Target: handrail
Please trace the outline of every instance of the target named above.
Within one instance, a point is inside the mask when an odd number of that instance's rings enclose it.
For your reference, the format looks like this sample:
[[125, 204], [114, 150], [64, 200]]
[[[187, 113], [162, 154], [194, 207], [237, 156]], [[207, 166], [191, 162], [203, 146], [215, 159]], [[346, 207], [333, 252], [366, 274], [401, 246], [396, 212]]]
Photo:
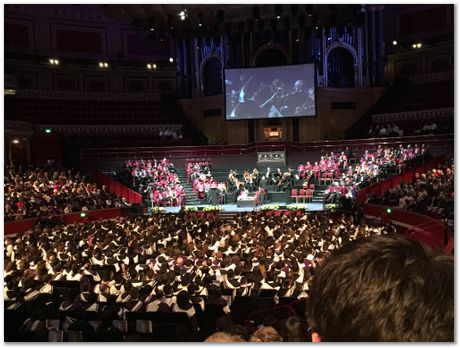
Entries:
[[[366, 204], [362, 206], [365, 218], [374, 218], [378, 219], [383, 223], [388, 222], [408, 228], [407, 235], [424, 243], [434, 248], [443, 248], [445, 245], [446, 226], [440, 221], [425, 215], [405, 210], [406, 209], [396, 208], [392, 209], [391, 213], [386, 213], [386, 206], [382, 206], [373, 204]], [[417, 228], [421, 221], [423, 221], [424, 227], [422, 228]]]
[[411, 84], [422, 84], [440, 81], [453, 80], [454, 78], [454, 71], [447, 71], [445, 72], [432, 73], [424, 74], [419, 74], [411, 76], [409, 76], [409, 80]]
[[48, 128], [52, 128], [54, 132], [60, 132], [68, 134], [100, 134], [105, 133], [128, 134], [151, 133], [166, 129], [172, 131], [182, 131], [182, 124], [114, 124], [84, 125], [86, 124], [78, 125], [68, 125], [46, 124], [39, 124], [34, 127], [41, 132]]
[[454, 141], [454, 133], [442, 135], [429, 135], [364, 139], [316, 141], [302, 143], [292, 142], [264, 142], [239, 145], [220, 145], [157, 147], [143, 147], [121, 148], [117, 147], [107, 148], [101, 148], [81, 149], [80, 154], [80, 158], [96, 158], [110, 156], [118, 156], [118, 158], [137, 158], [149, 156], [156, 156], [172, 158], [179, 158], [198, 155], [205, 156], [240, 155], [266, 151], [306, 152], [309, 151], [335, 151], [344, 149], [348, 146], [352, 151], [357, 151], [374, 147], [381, 145], [405, 145], [417, 143], [424, 143], [432, 147], [437, 146], [442, 146], [453, 145]]
[[34, 89], [26, 90], [20, 89], [16, 91], [16, 97], [22, 97], [44, 99], [66, 99], [89, 100], [103, 100], [142, 101], [140, 100], [149, 101], [160, 101], [161, 97], [159, 93], [139, 93], [105, 92], [66, 91], [44, 90], [32, 90]]
[[98, 171], [94, 171], [93, 176], [94, 180], [100, 185], [105, 185], [110, 192], [117, 195], [117, 196], [125, 198], [130, 204], [142, 204], [142, 195], [136, 192], [115, 180], [109, 177]]
[[372, 117], [374, 123], [386, 122], [405, 121], [411, 121], [431, 119], [435, 118], [439, 119], [444, 118], [450, 118], [454, 117], [454, 107], [446, 107], [448, 108], [427, 109], [412, 111], [399, 111], [395, 112], [374, 114]]
[[110, 209], [92, 210], [86, 211], [86, 216], [82, 217], [79, 212], [75, 213], [55, 215], [56, 216], [44, 216], [33, 218], [14, 221], [6, 221], [4, 224], [4, 235], [9, 235], [23, 233], [32, 228], [38, 223], [44, 219], [58, 222], [62, 222], [65, 224], [70, 224], [86, 222], [94, 220], [100, 220], [111, 219], [128, 214], [132, 210], [128, 208], [112, 208]]

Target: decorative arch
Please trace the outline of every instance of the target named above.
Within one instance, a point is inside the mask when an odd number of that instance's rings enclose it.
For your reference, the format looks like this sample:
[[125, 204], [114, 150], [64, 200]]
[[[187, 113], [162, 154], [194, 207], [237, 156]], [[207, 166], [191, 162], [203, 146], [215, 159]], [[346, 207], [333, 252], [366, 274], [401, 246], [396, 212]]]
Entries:
[[358, 68], [358, 56], [355, 48], [351, 45], [345, 42], [335, 42], [327, 47], [325, 51], [324, 58], [323, 66], [324, 66], [323, 72], [324, 76], [324, 81], [327, 88], [329, 86], [328, 69], [328, 63], [329, 55], [333, 50], [338, 48], [342, 48], [348, 51], [351, 55], [353, 59], [353, 67], [354, 71], [353, 75], [354, 83], [354, 87], [358, 87], [359, 84], [361, 72]]
[[[220, 56], [215, 53], [211, 53], [205, 57], [200, 66], [200, 75], [202, 95], [205, 96], [220, 94], [222, 94], [223, 88], [222, 74], [223, 68], [222, 60]], [[213, 70], [209, 67], [210, 62], [214, 59], [216, 59], [220, 67]], [[213, 71], [215, 75], [212, 75]]]
[[281, 52], [285, 57], [288, 64], [292, 63], [291, 62], [291, 58], [286, 47], [278, 43], [267, 43], [257, 48], [255, 52], [251, 61], [251, 66], [256, 66], [257, 63], [259, 58], [265, 51], [270, 50], [277, 50]]

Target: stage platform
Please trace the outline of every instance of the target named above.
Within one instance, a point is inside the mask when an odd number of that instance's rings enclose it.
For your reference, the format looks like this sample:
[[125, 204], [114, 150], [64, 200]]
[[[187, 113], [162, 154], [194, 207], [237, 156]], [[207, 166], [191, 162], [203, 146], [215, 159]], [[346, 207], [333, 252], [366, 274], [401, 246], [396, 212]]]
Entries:
[[[234, 213], [241, 212], [250, 212], [255, 210], [254, 207], [239, 207], [235, 204], [224, 204], [226, 205], [220, 205], [221, 209], [222, 208], [221, 212], [230, 212]], [[314, 203], [299, 203], [299, 205], [303, 205], [307, 210], [307, 212], [318, 211], [323, 211], [324, 207], [323, 203], [318, 203], [312, 202]], [[165, 207], [165, 213], [177, 213], [180, 211], [180, 207]], [[280, 210], [286, 208], [286, 203], [270, 203], [273, 204], [277, 204], [280, 206]], [[200, 210], [208, 205], [203, 204], [201, 205], [193, 205]], [[257, 210], [260, 210], [261, 206], [257, 206]], [[150, 208], [149, 211], [150, 214]]]

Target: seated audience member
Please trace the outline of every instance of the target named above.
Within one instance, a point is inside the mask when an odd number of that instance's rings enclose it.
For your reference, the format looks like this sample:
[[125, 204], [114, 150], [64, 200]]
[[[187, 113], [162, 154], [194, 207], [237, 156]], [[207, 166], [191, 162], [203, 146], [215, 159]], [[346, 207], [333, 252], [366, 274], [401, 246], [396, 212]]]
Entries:
[[454, 256], [427, 249], [416, 241], [397, 235], [392, 236], [374, 236], [349, 243], [330, 255], [316, 273], [315, 278], [310, 289], [310, 304], [307, 311], [308, 320], [313, 332], [313, 341], [346, 342], [436, 342], [454, 342]]

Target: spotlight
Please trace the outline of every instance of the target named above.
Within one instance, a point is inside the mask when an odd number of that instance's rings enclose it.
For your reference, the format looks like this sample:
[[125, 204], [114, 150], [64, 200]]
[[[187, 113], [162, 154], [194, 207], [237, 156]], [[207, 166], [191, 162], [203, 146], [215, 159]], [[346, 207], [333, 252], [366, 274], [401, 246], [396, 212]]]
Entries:
[[199, 23], [198, 26], [201, 27], [202, 27], [202, 23]]
[[317, 26], [315, 26], [315, 30], [318, 30], [320, 28]]
[[399, 43], [395, 40], [392, 41], [393, 46], [395, 46]]
[[19, 142], [19, 140], [17, 139], [15, 139], [13, 140], [12, 141], [13, 144], [18, 144]]
[[51, 128], [45, 128], [44, 130], [46, 134], [51, 134], [52, 130]]
[[392, 213], [392, 209], [391, 208], [387, 208], [386, 211], [387, 214], [391, 214]]
[[87, 214], [85, 213], [87, 212], [82, 211], [81, 213], [80, 211], [80, 216], [81, 218], [85, 218]]
[[276, 18], [279, 19], [282, 17], [279, 15], [277, 15]]
[[185, 20], [188, 15], [187, 10], [185, 9], [183, 10], [180, 12], [179, 11], [179, 16], [182, 21], [186, 21]]
[[173, 63], [174, 62], [174, 58], [172, 57], [170, 57], [169, 60], [170, 63]]
[[154, 28], [150, 28], [150, 31], [154, 31], [155, 29]]

